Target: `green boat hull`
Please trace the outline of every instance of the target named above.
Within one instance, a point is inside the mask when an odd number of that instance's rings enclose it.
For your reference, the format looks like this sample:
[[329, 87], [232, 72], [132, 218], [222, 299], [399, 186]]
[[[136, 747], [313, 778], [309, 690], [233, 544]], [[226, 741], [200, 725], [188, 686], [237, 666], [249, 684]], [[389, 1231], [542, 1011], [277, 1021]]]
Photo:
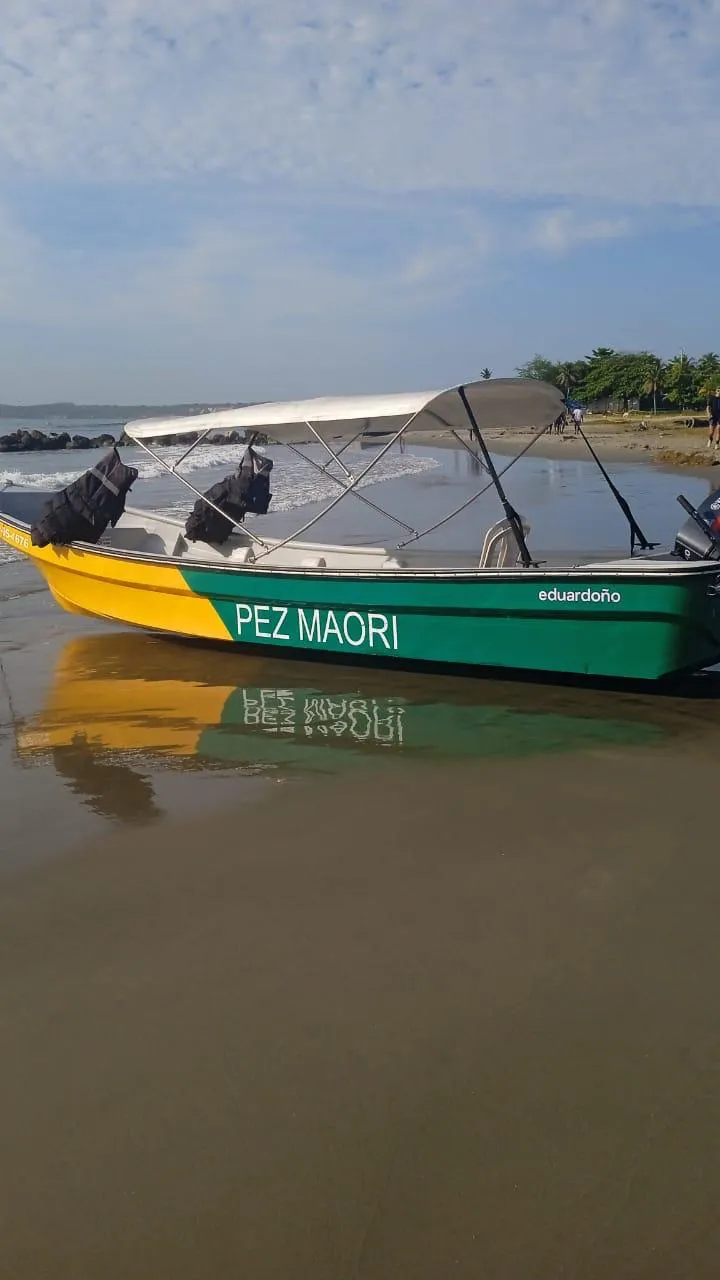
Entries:
[[151, 630], [289, 653], [298, 651], [369, 660], [383, 664], [424, 663], [598, 678], [651, 680], [698, 670], [720, 662], [720, 569], [717, 562], [643, 559], [576, 568], [493, 571], [362, 571], [221, 564], [82, 545], [37, 548], [22, 523], [7, 517], [0, 521], [0, 538], [32, 557], [58, 602], [68, 610]]
[[490, 581], [477, 578], [359, 577], [189, 569], [181, 571], [190, 590], [211, 603], [231, 638], [239, 644], [372, 658], [384, 662], [425, 662], [595, 677], [653, 680], [706, 667], [720, 661], [720, 600], [716, 593], [717, 569], [703, 564], [698, 569], [600, 576], [596, 573], [516, 574]]

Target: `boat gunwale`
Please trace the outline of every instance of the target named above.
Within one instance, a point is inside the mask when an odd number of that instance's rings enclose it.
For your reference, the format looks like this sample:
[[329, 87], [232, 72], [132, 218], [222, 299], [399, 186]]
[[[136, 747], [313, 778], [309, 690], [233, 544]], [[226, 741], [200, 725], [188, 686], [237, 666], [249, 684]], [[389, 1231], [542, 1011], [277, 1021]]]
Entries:
[[[645, 568], [636, 568], [637, 562], [609, 561], [607, 567], [595, 561], [586, 566], [581, 564], [542, 567], [537, 565], [508, 568], [479, 567], [435, 570], [424, 568], [379, 568], [375, 569], [286, 566], [247, 562], [234, 564], [230, 561], [221, 564], [216, 561], [157, 554], [78, 541], [61, 548], [61, 552], [76, 551], [109, 559], [178, 569], [244, 576], [252, 574], [268, 577], [286, 577], [324, 581], [336, 579], [370, 580], [387, 582], [446, 581], [467, 581], [480, 583], [519, 582], [615, 577], [624, 579], [659, 580], [694, 577], [720, 577], [720, 561], [679, 561], [675, 565], [669, 560], [645, 561]], [[0, 508], [0, 519], [9, 527], [30, 536], [30, 524], [4, 514]], [[37, 558], [32, 551], [17, 547], [18, 552]], [[317, 548], [320, 552], [324, 545], [318, 542]], [[82, 572], [73, 566], [72, 572]]]

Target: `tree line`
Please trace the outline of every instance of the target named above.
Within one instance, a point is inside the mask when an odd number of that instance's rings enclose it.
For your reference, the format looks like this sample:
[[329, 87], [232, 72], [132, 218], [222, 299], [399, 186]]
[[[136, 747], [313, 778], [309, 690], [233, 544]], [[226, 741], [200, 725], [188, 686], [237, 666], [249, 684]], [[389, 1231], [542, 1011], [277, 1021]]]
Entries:
[[543, 380], [559, 386], [567, 396], [587, 404], [602, 401], [615, 402], [626, 411], [631, 401], [639, 401], [641, 408], [648, 408], [655, 412], [663, 408], [690, 409], [704, 407], [720, 386], [720, 355], [712, 351], [695, 358], [683, 352], [666, 361], [648, 351], [624, 352], [607, 347], [598, 347], [585, 359], [556, 363], [538, 354], [515, 371], [520, 376]]

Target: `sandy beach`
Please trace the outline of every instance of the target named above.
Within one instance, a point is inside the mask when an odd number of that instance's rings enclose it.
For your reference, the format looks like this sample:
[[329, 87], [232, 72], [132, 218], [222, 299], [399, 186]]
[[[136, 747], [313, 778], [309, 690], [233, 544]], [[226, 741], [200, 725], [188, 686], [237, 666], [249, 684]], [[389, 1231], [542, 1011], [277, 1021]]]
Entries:
[[[346, 667], [183, 645], [63, 615], [22, 561], [0, 566], [0, 798], [3, 815], [0, 873], [1, 1269], [15, 1280], [236, 1276], [381, 1280], [492, 1276], [494, 1280], [714, 1278], [720, 1246], [717, 1159], [717, 875], [713, 833], [720, 680], [713, 672], [661, 693]], [[537, 523], [559, 504], [566, 488], [539, 489]], [[583, 442], [553, 440], [547, 446], [575, 458]], [[677, 482], [656, 468], [663, 505]]]
[[[719, 485], [717, 468], [720, 464], [720, 454], [707, 449], [707, 432], [703, 421], [696, 416], [694, 420], [700, 424], [692, 429], [681, 425], [682, 420], [663, 417], [656, 423], [647, 415], [642, 419], [607, 419], [602, 416], [586, 418], [583, 429], [599, 458], [608, 463], [654, 463], [675, 469], [689, 469], [705, 475]], [[554, 460], [585, 459], [589, 456], [585, 441], [569, 426], [562, 435], [543, 433], [532, 446], [532, 453], [536, 456]], [[535, 431], [529, 428], [521, 430], [494, 428], [483, 433], [493, 451], [500, 454], [515, 455], [531, 444]], [[419, 443], [432, 441], [442, 447], [459, 447], [453, 437], [444, 433], [424, 433], [413, 436], [409, 431], [407, 439]]]
[[602, 751], [560, 762], [495, 762], [301, 786], [213, 817], [110, 838], [7, 886], [0, 901], [2, 947], [3, 1257], [7, 1275], [27, 1278], [251, 1275], [255, 1277], [478, 1277], [713, 1277], [717, 1267], [717, 1073], [718, 871], [709, 833], [716, 768], [712, 754], [686, 746], [683, 751]]

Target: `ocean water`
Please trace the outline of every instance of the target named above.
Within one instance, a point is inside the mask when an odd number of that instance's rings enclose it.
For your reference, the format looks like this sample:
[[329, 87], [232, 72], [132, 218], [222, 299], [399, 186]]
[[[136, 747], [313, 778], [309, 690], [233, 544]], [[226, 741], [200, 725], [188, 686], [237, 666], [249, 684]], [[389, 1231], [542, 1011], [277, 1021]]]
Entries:
[[[397, 518], [380, 517], [355, 496], [348, 496], [310, 532], [309, 537], [341, 542], [373, 541], [392, 548], [441, 519], [488, 482], [477, 463], [463, 449], [408, 447], [402, 452], [396, 448], [383, 457], [361, 486], [363, 496]], [[596, 465], [589, 459], [548, 460], [531, 454], [512, 465], [505, 483], [510, 499], [531, 525], [530, 546], [536, 556], [565, 556], [628, 552], [628, 527]], [[697, 503], [709, 492], [707, 482], [695, 476], [679, 476], [655, 466], [635, 463], [611, 467], [613, 479], [628, 500], [648, 539], [668, 545], [685, 517], [675, 500], [679, 491]], [[323, 509], [340, 491], [336, 482], [280, 445], [264, 449], [275, 463], [271, 479], [272, 503], [269, 515], [253, 521], [253, 528], [286, 536]], [[0, 455], [0, 485], [55, 489], [67, 485], [97, 461], [98, 450]], [[194, 495], [138, 447], [124, 450], [125, 460], [138, 467], [141, 475], [132, 492], [131, 505], [166, 511], [182, 519], [195, 502]], [[479, 548], [485, 527], [502, 514], [495, 491], [489, 491], [456, 518], [427, 537], [423, 545], [447, 548]], [[236, 468], [243, 446], [203, 444], [187, 457], [181, 471], [200, 492]], [[373, 450], [356, 445], [342, 456], [345, 464], [357, 475], [373, 458]], [[76, 429], [87, 435], [111, 429], [107, 424], [82, 424]], [[318, 445], [304, 450], [320, 465], [328, 458]], [[178, 446], [163, 450], [168, 461], [178, 460], [185, 448]], [[0, 561], [14, 560], [18, 554], [0, 543]], [[513, 460], [496, 456], [496, 465], [503, 471]]]
[[[69, 484], [96, 463], [102, 451], [94, 449], [56, 452], [35, 452], [19, 454], [0, 454], [0, 488], [9, 485], [34, 489], [59, 489]], [[272, 501], [271, 510], [274, 516], [308, 506], [308, 512], [326, 503], [341, 492], [336, 482], [286, 449], [277, 447], [258, 450], [271, 456], [276, 464], [271, 477]], [[127, 448], [123, 453], [125, 461], [138, 468], [140, 475], [132, 491], [130, 505], [167, 512], [180, 518], [188, 515], [196, 497], [141, 448]], [[220, 445], [204, 444], [197, 447], [183, 463], [182, 472], [197, 490], [203, 491], [236, 468], [243, 451], [243, 445]], [[381, 459], [369, 477], [360, 484], [360, 488], [377, 487], [395, 479], [415, 476], [438, 467], [437, 460], [426, 452], [393, 451]], [[347, 451], [346, 462], [358, 473], [371, 461], [372, 450], [359, 450]], [[186, 450], [186, 446], [171, 446], [162, 451], [167, 462], [176, 462]], [[321, 465], [328, 459], [318, 445], [305, 450]], [[86, 423], [78, 432], [89, 436], [108, 430], [106, 424], [88, 428]], [[17, 553], [0, 543], [0, 562], [16, 558]]]

